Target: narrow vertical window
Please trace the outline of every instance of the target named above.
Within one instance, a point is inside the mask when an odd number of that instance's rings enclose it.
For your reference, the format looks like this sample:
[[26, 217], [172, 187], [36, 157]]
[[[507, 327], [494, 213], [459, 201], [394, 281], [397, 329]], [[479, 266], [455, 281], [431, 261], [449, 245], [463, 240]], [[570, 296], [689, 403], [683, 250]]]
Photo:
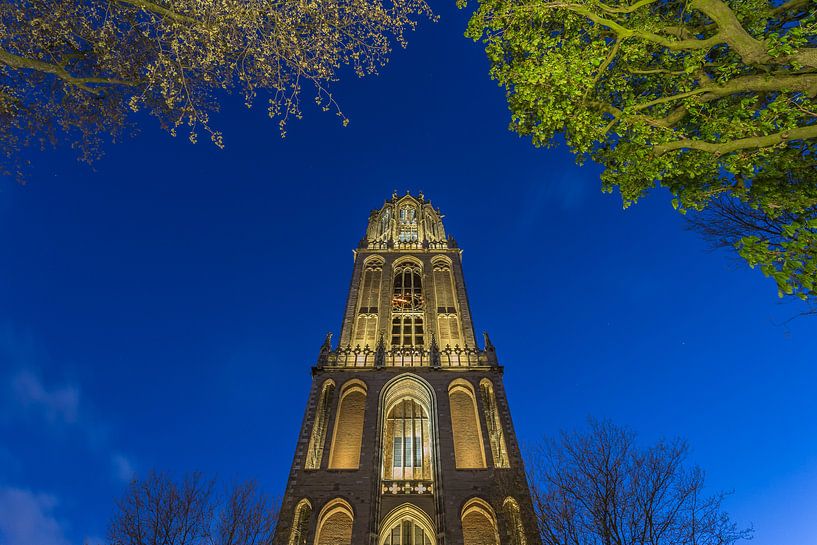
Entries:
[[494, 512], [488, 503], [478, 498], [475, 498], [466, 503], [462, 512], [461, 519], [464, 545], [499, 545], [499, 536]]
[[521, 518], [519, 506], [515, 499], [511, 497], [507, 497], [504, 502], [503, 507], [508, 522], [512, 545], [526, 545], [526, 541], [524, 529]]
[[383, 259], [375, 257], [365, 261], [358, 298], [359, 303], [353, 338], [353, 345], [362, 348], [367, 346], [371, 349], [375, 348], [377, 341], [378, 315], [382, 280]]
[[343, 499], [338, 498], [329, 502], [320, 512], [316, 534], [315, 545], [351, 545], [354, 517], [351, 505]]
[[328, 423], [329, 415], [333, 398], [335, 384], [330, 378], [324, 382], [316, 409], [307, 454], [305, 469], [320, 469]]
[[434, 290], [437, 314], [439, 344], [442, 348], [460, 346], [462, 345], [462, 338], [457, 311], [456, 295], [450, 263], [444, 258], [438, 258], [433, 263], [433, 274]]
[[505, 468], [509, 467], [509, 462], [503, 429], [501, 423], [497, 406], [496, 399], [492, 383], [487, 379], [483, 379], [480, 383], [480, 389], [488, 432], [494, 466], [500, 468]]
[[423, 316], [425, 305], [423, 294], [421, 270], [419, 266], [413, 263], [404, 263], [396, 267], [393, 284], [391, 345], [395, 347], [412, 347], [423, 346], [425, 333], [424, 329]]
[[472, 387], [468, 382], [462, 379], [456, 379], [449, 387], [450, 410], [454, 447], [455, 464], [458, 469], [474, 469], [486, 467], [482, 436], [476, 406], [476, 401]]
[[292, 525], [288, 542], [288, 545], [307, 545], [309, 522], [311, 517], [312, 509], [311, 505], [308, 500], [304, 498], [297, 505], [294, 512]]
[[329, 463], [329, 469], [358, 469], [359, 464], [365, 414], [366, 396], [366, 388], [364, 382], [354, 379], [346, 383], [343, 388], [338, 406]]
[[415, 400], [408, 398], [396, 403], [389, 412], [386, 421], [386, 439], [390, 444], [390, 464], [385, 469], [385, 478], [389, 480], [409, 480], [416, 479], [427, 480], [431, 478], [430, 458], [429, 425], [428, 416], [422, 405]]

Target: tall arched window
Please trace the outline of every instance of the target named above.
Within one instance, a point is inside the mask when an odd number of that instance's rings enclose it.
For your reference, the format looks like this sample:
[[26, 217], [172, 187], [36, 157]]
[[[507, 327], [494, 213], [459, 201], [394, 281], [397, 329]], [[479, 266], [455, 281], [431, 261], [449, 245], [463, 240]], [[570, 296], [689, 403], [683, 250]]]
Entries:
[[334, 393], [335, 383], [331, 379], [327, 379], [323, 384], [313, 421], [313, 425], [309, 443], [305, 465], [305, 469], [319, 469], [321, 464], [330, 411]]
[[392, 304], [392, 331], [391, 344], [395, 347], [407, 347], [422, 346], [424, 342], [424, 333], [423, 314], [425, 307], [422, 286], [422, 277], [420, 265], [411, 262], [396, 265], [394, 277]]
[[367, 392], [365, 383], [355, 378], [345, 383], [339, 401], [335, 426], [330, 454], [329, 469], [358, 469], [359, 463], [365, 413], [366, 398]]
[[288, 542], [288, 545], [307, 545], [308, 532], [312, 509], [310, 502], [304, 497], [296, 506], [293, 517], [293, 521]]
[[500, 468], [505, 468], [509, 467], [508, 455], [505, 442], [504, 434], [500, 419], [493, 387], [492, 383], [487, 378], [480, 381], [480, 389], [485, 415], [486, 425], [487, 425], [494, 466]]
[[[384, 481], [432, 481], [433, 428], [430, 417], [432, 404], [430, 390], [413, 376], [406, 376], [392, 383], [384, 393], [382, 410], [384, 410], [382, 451]], [[430, 490], [430, 482], [425, 482], [421, 494]], [[406, 483], [395, 483], [401, 491]], [[390, 486], [388, 482], [384, 482], [384, 486]]]
[[508, 497], [504, 500], [503, 509], [509, 525], [509, 529], [511, 536], [511, 545], [526, 545], [526, 541], [524, 529], [521, 518], [519, 505], [513, 497]]
[[468, 501], [463, 508], [461, 516], [463, 539], [464, 545], [499, 545], [499, 538], [494, 511], [486, 501], [477, 498]]
[[353, 345], [363, 347], [368, 346], [373, 350], [377, 342], [378, 315], [381, 290], [383, 262], [382, 258], [371, 258], [365, 262], [361, 282], [358, 298], [359, 303], [353, 339]]
[[450, 264], [447, 259], [440, 257], [433, 262], [433, 279], [437, 313], [439, 345], [443, 348], [448, 346], [454, 347], [462, 344], [462, 339], [457, 311], [454, 283]]
[[319, 515], [315, 541], [315, 545], [351, 545], [354, 516], [353, 511], [350, 504], [342, 499], [338, 498], [329, 502], [321, 511]]
[[378, 541], [378, 545], [435, 545], [435, 533], [433, 523], [429, 516], [413, 505], [406, 503], [394, 509], [384, 520], [382, 524], [382, 530]]
[[472, 385], [463, 379], [456, 379], [449, 385], [449, 396], [455, 458], [455, 464], [458, 469], [473, 469], [486, 467], [482, 436], [476, 405], [476, 401]]
[[398, 242], [403, 243], [418, 242], [418, 216], [417, 207], [407, 204], [400, 207], [399, 211], [398, 226]]

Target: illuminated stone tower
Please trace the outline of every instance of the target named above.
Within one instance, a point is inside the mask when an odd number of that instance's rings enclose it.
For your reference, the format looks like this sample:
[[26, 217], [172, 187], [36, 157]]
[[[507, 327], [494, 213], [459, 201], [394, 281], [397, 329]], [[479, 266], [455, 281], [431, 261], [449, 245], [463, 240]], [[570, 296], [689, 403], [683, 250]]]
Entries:
[[313, 371], [312, 386], [277, 527], [274, 545], [537, 545], [538, 541], [522, 462], [502, 382], [502, 369], [486, 334], [483, 349], [477, 346], [462, 272], [461, 253], [452, 237], [446, 237], [441, 214], [422, 196], [394, 196], [370, 214], [366, 235], [355, 250], [352, 278], [338, 346], [334, 347], [328, 334]]

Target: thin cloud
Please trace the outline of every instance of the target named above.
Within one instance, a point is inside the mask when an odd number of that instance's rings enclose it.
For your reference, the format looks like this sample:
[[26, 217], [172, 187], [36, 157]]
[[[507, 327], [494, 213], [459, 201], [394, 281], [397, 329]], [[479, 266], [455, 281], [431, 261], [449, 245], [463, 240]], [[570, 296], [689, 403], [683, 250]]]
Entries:
[[53, 511], [57, 504], [57, 500], [52, 495], [36, 493], [29, 490], [11, 487], [0, 487], [0, 542], [4, 545], [70, 545], [61, 524], [54, 516]]
[[135, 470], [132, 462], [125, 456], [119, 453], [113, 454], [111, 459], [114, 475], [118, 479], [123, 482], [128, 483], [133, 480], [135, 474]]
[[11, 385], [16, 401], [25, 409], [41, 413], [51, 423], [77, 424], [79, 413], [80, 393], [77, 387], [69, 384], [48, 388], [36, 374], [29, 370], [21, 370], [12, 378]]

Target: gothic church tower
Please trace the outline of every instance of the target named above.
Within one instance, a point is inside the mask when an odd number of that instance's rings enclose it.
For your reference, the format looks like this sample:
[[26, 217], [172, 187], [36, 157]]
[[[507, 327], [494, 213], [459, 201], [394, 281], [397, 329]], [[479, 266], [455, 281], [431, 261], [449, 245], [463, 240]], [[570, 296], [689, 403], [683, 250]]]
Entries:
[[273, 543], [279, 545], [538, 545], [528, 488], [502, 382], [502, 367], [486, 334], [483, 348], [477, 346], [462, 272], [461, 251], [451, 237], [446, 238], [441, 212], [422, 196], [394, 196], [370, 215], [366, 236], [355, 251], [354, 269], [338, 347], [328, 335], [313, 369], [312, 387]]

